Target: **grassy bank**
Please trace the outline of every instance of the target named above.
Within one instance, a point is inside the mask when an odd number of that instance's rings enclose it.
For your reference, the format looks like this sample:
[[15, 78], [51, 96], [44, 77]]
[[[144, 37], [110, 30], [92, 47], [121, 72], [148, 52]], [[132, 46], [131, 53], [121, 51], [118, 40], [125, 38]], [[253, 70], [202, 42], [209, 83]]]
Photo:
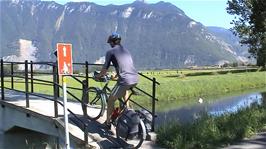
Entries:
[[230, 92], [266, 86], [266, 71], [262, 72], [258, 72], [236, 73], [221, 74], [213, 75], [195, 76], [187, 77], [172, 77], [158, 76], [157, 79], [161, 84], [158, 88], [157, 96], [161, 100], [181, 100], [182, 98], [197, 97], [203, 97], [213, 95], [222, 94]]
[[167, 125], [160, 127], [157, 131], [158, 135], [157, 143], [163, 147], [168, 148], [197, 149], [210, 149], [220, 147], [242, 139], [245, 137], [248, 137], [261, 129], [266, 126], [266, 102], [264, 98], [264, 105], [254, 105], [250, 108], [243, 109], [236, 113], [230, 114], [225, 114], [219, 117], [212, 116], [208, 115], [204, 115], [200, 118], [192, 123], [188, 124], [181, 124], [177, 122], [173, 122]]

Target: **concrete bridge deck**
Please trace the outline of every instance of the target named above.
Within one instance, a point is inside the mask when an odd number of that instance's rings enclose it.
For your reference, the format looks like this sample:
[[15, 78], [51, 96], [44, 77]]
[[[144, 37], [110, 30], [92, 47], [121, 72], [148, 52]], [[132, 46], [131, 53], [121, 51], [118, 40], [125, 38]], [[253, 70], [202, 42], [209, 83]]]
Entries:
[[[43, 128], [35, 128], [35, 130], [49, 135], [54, 135], [58, 137], [64, 137], [64, 124], [63, 107], [58, 104], [58, 113], [59, 117], [57, 118], [54, 117], [54, 102], [49, 100], [34, 96], [30, 95], [29, 97], [30, 101], [30, 107], [26, 108], [25, 94], [14, 91], [5, 90], [5, 101], [0, 100], [1, 107], [7, 107], [19, 112], [20, 113], [26, 113], [27, 117], [33, 117], [37, 118], [44, 119], [52, 125], [57, 129], [60, 129], [60, 131], [54, 132], [49, 132], [45, 130], [40, 130]], [[121, 142], [117, 140], [114, 133], [114, 127], [111, 132], [104, 129], [102, 124], [105, 120], [105, 116], [101, 117], [99, 120], [95, 121], [90, 120], [83, 117], [83, 112], [80, 103], [74, 102], [68, 102], [68, 108], [79, 117], [82, 121], [88, 125], [88, 131], [89, 135], [88, 139], [89, 145], [88, 143], [87, 147], [92, 148], [125, 148], [126, 144]], [[82, 130], [83, 124], [69, 114], [69, 130], [71, 139], [80, 143], [84, 142], [84, 133]], [[141, 148], [160, 148], [156, 146], [154, 141], [145, 141]], [[11, 125], [5, 129], [10, 129], [14, 126], [21, 125], [17, 122]], [[155, 134], [151, 132], [151, 136], [155, 136]], [[28, 127], [23, 125], [17, 127]], [[73, 121], [77, 122], [74, 125]], [[30, 127], [34, 130], [33, 126]], [[56, 131], [52, 129], [51, 131]]]

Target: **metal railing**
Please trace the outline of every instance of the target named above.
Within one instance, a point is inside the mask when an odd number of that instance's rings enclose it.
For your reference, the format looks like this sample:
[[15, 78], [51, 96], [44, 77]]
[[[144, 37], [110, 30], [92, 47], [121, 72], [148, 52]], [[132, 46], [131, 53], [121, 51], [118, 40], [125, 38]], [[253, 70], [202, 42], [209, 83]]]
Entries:
[[[59, 88], [63, 88], [62, 87], [59, 83], [59, 77], [57, 73], [57, 67], [55, 63], [49, 62], [28, 62], [27, 59], [24, 63], [22, 62], [4, 62], [1, 58], [1, 99], [5, 101], [5, 94], [4, 90], [6, 89], [13, 90], [19, 92], [25, 93], [26, 104], [26, 108], [30, 107], [29, 95], [31, 95], [43, 98], [49, 100], [54, 101], [54, 117], [58, 119], [58, 104], [62, 106], [63, 108], [64, 104], [60, 101], [58, 100], [60, 97], [59, 92]], [[39, 79], [34, 78], [34, 69], [33, 65], [46, 65], [52, 67], [52, 72], [49, 73], [45, 72], [41, 72], [35, 73], [41, 75], [39, 74], [52, 75], [53, 77], [53, 81], [50, 81]], [[53, 86], [53, 96], [37, 93], [34, 92], [34, 84]], [[73, 115], [76, 120], [80, 122], [83, 126], [83, 128], [81, 128], [84, 133], [84, 140], [87, 145], [88, 143], [88, 133], [87, 129], [88, 125], [81, 120], [76, 114], [69, 109], [67, 109], [70, 114]], [[23, 90], [15, 89], [14, 84], [16, 83], [13, 78], [18, 78], [23, 79], [25, 80], [21, 82], [25, 84], [25, 88], [23, 92]], [[22, 71], [15, 72], [14, 69], [14, 65], [24, 65], [24, 72]], [[5, 77], [11, 77], [10, 81], [11, 85], [11, 88], [5, 86]], [[10, 74], [5, 74], [5, 70], [4, 65], [6, 66], [10, 65]], [[80, 125], [75, 121], [71, 119], [70, 120], [77, 125]], [[31, 88], [30, 92], [29, 90], [29, 83], [31, 87]], [[30, 65], [30, 70], [28, 69], [29, 67]], [[37, 82], [33, 81], [38, 81], [38, 84]], [[71, 92], [70, 95], [72, 95]], [[14, 74], [19, 74], [17, 75]], [[29, 76], [30, 73], [30, 78]]]
[[[60, 90], [62, 87], [59, 82], [59, 77], [57, 71], [57, 64], [53, 62], [31, 62], [33, 61], [28, 62], [27, 60], [24, 62], [4, 62], [1, 58], [1, 99], [5, 101], [5, 89], [13, 90], [25, 93], [26, 107], [29, 108], [30, 106], [29, 95], [31, 95], [54, 101], [54, 117], [57, 118], [58, 116], [58, 104], [64, 106], [62, 102], [59, 100], [60, 96]], [[69, 89], [82, 91], [82, 97], [78, 97], [68, 90], [67, 92], [72, 98], [80, 103], [82, 107], [84, 116], [87, 116], [87, 110], [85, 107], [88, 102], [89, 95], [86, 92], [89, 87], [89, 79], [92, 77], [89, 77], [89, 67], [96, 66], [103, 66], [100, 64], [90, 64], [86, 61], [85, 63], [73, 63], [74, 66], [81, 66], [84, 70], [85, 68], [83, 76], [73, 75], [69, 77], [71, 77], [78, 82], [79, 82], [82, 87], [80, 88], [68, 86]], [[139, 73], [140, 76], [152, 82], [152, 93], [149, 93], [144, 90], [137, 87], [135, 88], [139, 91], [150, 98], [152, 99], [152, 104], [151, 111], [139, 104], [133, 100], [130, 101], [138, 106], [145, 109], [152, 114], [152, 131], [154, 131], [155, 121], [156, 113], [155, 115], [156, 107], [156, 101], [159, 101], [156, 97], [156, 86], [160, 85], [155, 78], [150, 78], [146, 76], [141, 73]], [[36, 93], [34, 86], [36, 85], [42, 85], [49, 86], [53, 87], [53, 95], [51, 95]], [[88, 139], [87, 124], [82, 121], [75, 113], [68, 109], [71, 115], [72, 115], [79, 121], [83, 124], [83, 128], [85, 141], [86, 145], [88, 143]], [[40, 79], [35, 77], [42, 75], [52, 75], [52, 81]], [[15, 83], [25, 83], [25, 88], [23, 92], [23, 90], [15, 89]], [[40, 71], [40, 69], [33, 70], [35, 65], [45, 65], [46, 68], [45, 71]], [[24, 65], [22, 70], [15, 69], [15, 65]], [[10, 88], [6, 86], [4, 82], [10, 82]], [[15, 77], [21, 79], [21, 81], [14, 81]], [[9, 78], [10, 76], [10, 81], [7, 80], [5, 81], [5, 78]], [[53, 68], [46, 69], [51, 66]], [[77, 122], [71, 120], [75, 123]], [[82, 78], [82, 80], [79, 79]]]

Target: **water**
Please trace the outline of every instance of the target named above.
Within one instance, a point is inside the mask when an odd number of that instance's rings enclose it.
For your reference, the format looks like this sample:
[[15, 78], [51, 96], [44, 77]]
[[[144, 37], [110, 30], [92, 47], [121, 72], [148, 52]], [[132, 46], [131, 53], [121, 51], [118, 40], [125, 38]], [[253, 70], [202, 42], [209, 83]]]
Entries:
[[[204, 99], [203, 97], [203, 103], [199, 103], [198, 100], [195, 100], [194, 103], [189, 105], [180, 107], [176, 104], [176, 108], [171, 108], [171, 110], [161, 112], [157, 113], [158, 117], [156, 120], [156, 125], [159, 126], [163, 124], [167, 124], [170, 121], [175, 121], [177, 120], [182, 123], [187, 122], [189, 122], [199, 117], [202, 112], [206, 113], [206, 112], [211, 115], [215, 115], [218, 116], [225, 113], [231, 113], [236, 112], [240, 109], [243, 108], [248, 107], [253, 104], [262, 104], [262, 102], [266, 103], [266, 94], [265, 89], [264, 87], [264, 92], [256, 91], [258, 92], [249, 93], [245, 93], [241, 95], [235, 95], [227, 97], [221, 97], [213, 99]], [[159, 103], [162, 104], [164, 103]]]
[[263, 100], [263, 96], [261, 95], [264, 93], [253, 93], [255, 94], [251, 94], [234, 97], [229, 98], [226, 100], [216, 102], [210, 105], [210, 106], [208, 109], [208, 113], [212, 115], [217, 115], [217, 116], [221, 115], [225, 113], [234, 113], [238, 111], [239, 109], [243, 108], [248, 107], [253, 104], [262, 104]]

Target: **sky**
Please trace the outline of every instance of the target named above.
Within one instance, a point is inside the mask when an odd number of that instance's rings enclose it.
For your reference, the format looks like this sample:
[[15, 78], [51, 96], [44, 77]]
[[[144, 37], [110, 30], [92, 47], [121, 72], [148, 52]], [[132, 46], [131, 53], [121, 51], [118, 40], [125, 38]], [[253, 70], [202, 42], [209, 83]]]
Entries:
[[[145, 0], [146, 3], [156, 3], [160, 1], [162, 1], [169, 2], [175, 5], [179, 8], [183, 10], [187, 16], [188, 16], [196, 21], [201, 22], [203, 25], [208, 26], [217, 26], [229, 29], [229, 28], [234, 27], [230, 24], [231, 20], [232, 22], [233, 16], [229, 15], [226, 11], [227, 4], [226, 4], [228, 0]], [[56, 2], [62, 4], [64, 4], [71, 1], [74, 2], [86, 1], [93, 2], [97, 4], [104, 5], [112, 4], [119, 5], [131, 3], [135, 1], [136, 0], [53, 0]]]

